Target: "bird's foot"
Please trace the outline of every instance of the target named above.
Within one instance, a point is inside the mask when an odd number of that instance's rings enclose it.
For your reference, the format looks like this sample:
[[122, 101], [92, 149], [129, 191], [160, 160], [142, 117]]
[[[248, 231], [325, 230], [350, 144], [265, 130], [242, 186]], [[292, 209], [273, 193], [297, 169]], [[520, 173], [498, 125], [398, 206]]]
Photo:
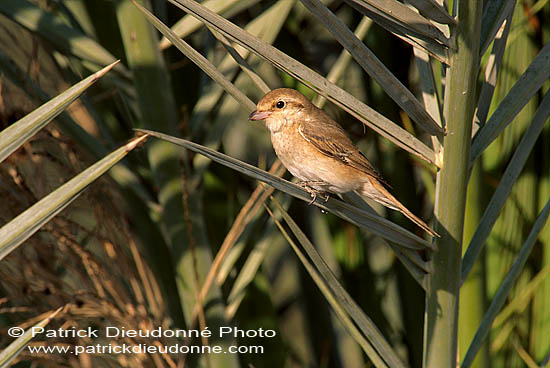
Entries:
[[312, 186], [320, 186], [326, 183], [319, 181], [302, 181], [297, 184], [305, 190], [311, 195], [312, 199], [308, 204], [309, 205], [310, 205], [316, 201], [317, 195], [318, 195], [322, 196], [325, 202], [327, 202], [329, 198], [329, 194], [321, 190], [316, 189]]

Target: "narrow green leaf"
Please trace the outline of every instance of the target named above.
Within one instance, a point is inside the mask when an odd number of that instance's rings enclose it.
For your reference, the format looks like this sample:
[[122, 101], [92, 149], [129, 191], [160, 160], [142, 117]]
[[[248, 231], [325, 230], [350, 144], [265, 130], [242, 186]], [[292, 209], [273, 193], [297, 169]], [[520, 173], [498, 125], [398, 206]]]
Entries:
[[520, 78], [501, 102], [484, 127], [479, 130], [472, 142], [470, 158], [471, 163], [476, 160], [489, 144], [501, 133], [541, 87], [543, 83], [547, 81], [550, 75], [550, 43], [547, 43], [535, 58]]
[[[550, 334], [547, 333], [550, 331], [550, 315], [548, 312], [550, 309], [550, 277], [545, 277], [541, 285], [536, 292], [533, 301], [530, 318], [531, 319], [530, 340], [535, 359], [544, 367], [548, 367], [550, 360]], [[542, 270], [550, 269], [550, 226], [547, 225], [542, 231], [539, 238], [539, 242], [541, 251], [537, 260]], [[545, 199], [550, 197], [550, 175], [543, 175], [538, 182], [538, 192], [537, 190], [538, 203], [537, 207], [542, 208]], [[540, 167], [541, 173], [550, 173], [550, 155], [547, 154], [537, 159], [537, 165]], [[546, 124], [540, 139], [541, 147], [550, 147], [550, 124]], [[546, 14], [549, 14], [550, 9], [546, 9]]]
[[231, 56], [239, 66], [241, 69], [264, 94], [269, 92], [271, 90], [267, 84], [263, 80], [252, 68], [248, 63], [237, 51], [232, 45], [228, 39], [222, 34], [216, 31], [217, 30], [210, 29], [212, 33], [222, 44], [226, 50]]
[[448, 47], [451, 46], [450, 40], [436, 27], [428, 20], [402, 3], [394, 0], [345, 0], [353, 6], [359, 6], [360, 8], [384, 17], [384, 19], [400, 26], [405, 30], [406, 34], [413, 33], [424, 37], [431, 42], [437, 42]]
[[[200, 292], [200, 299], [204, 301], [210, 288], [211, 288], [215, 279], [220, 287], [225, 281], [230, 271], [234, 269], [235, 264], [243, 250], [246, 240], [251, 232], [251, 228], [249, 224], [259, 218], [259, 211], [267, 198], [273, 191], [273, 188], [268, 187], [261, 183], [254, 191], [239, 212], [229, 231], [227, 233], [204, 279]], [[225, 317], [229, 321], [233, 318], [239, 303], [240, 299], [235, 303], [231, 296], [236, 285], [235, 283], [227, 303], [228, 305], [225, 310]], [[285, 171], [280, 162], [273, 165], [274, 172], [281, 176]], [[194, 322], [198, 315], [200, 306], [196, 304], [193, 309], [192, 320]], [[247, 284], [243, 286], [242, 295]], [[246, 271], [241, 268], [241, 273]], [[264, 235], [269, 231], [266, 229]]]
[[502, 63], [511, 26], [513, 16], [513, 12], [511, 12], [506, 20], [506, 24], [499, 31], [496, 35], [486, 68], [485, 72], [484, 81], [480, 93], [474, 117], [474, 125], [472, 131], [473, 137], [481, 127], [485, 125], [486, 122], [497, 81], [497, 77]]
[[527, 239], [524, 243], [517, 257], [504, 281], [503, 281], [483, 319], [481, 324], [471, 344], [461, 365], [461, 368], [468, 368], [472, 363], [476, 355], [489, 333], [492, 324], [505, 302], [509, 293], [522, 270], [535, 244], [537, 239], [547, 220], [550, 213], [550, 200], [548, 200], [545, 206], [538, 216], [533, 226]]
[[148, 136], [144, 136], [136, 138], [113, 152], [101, 160], [97, 162], [45, 197], [3, 226], [0, 230], [0, 260], [6, 256], [37, 231], [52, 218], [60, 212], [79, 196], [89, 185], [123, 158], [141, 142]]
[[488, 0], [483, 12], [482, 25], [480, 38], [480, 55], [483, 55], [493, 41], [504, 20], [509, 17], [509, 15], [513, 13], [517, 0]]
[[[326, 202], [320, 198], [315, 199], [314, 204], [356, 225], [364, 228], [384, 238], [392, 241], [406, 248], [415, 249], [433, 248], [432, 244], [399, 226], [379, 216], [364, 211], [356, 207], [332, 197]], [[153, 131], [136, 129], [140, 131], [199, 153], [221, 164], [240, 172], [253, 178], [264, 182], [284, 192], [307, 202], [311, 202], [311, 197], [309, 193], [297, 185], [296, 185], [246, 163], [200, 145], [186, 140], [161, 133]]]
[[[426, 24], [427, 20], [411, 8], [393, 0], [369, 0], [369, 2], [358, 0], [346, 0], [349, 4], [359, 12], [375, 21], [380, 26], [414, 47], [419, 48], [428, 53], [441, 62], [447, 64], [449, 63], [448, 48], [453, 48], [450, 41], [442, 32], [429, 22]], [[394, 11], [400, 17], [393, 17]], [[419, 27], [414, 26], [418, 23]]]
[[290, 74], [330, 100], [354, 116], [362, 122], [400, 147], [433, 164], [435, 158], [432, 150], [412, 135], [366, 105], [339, 87], [330, 82], [299, 62], [241, 29], [230, 22], [193, 1], [187, 0], [168, 0], [173, 4], [195, 16], [223, 34], [230, 39], [272, 63], [276, 67]]
[[[327, 80], [332, 83], [337, 84], [340, 80], [346, 73], [348, 70], [348, 66], [352, 59], [351, 54], [347, 50], [343, 49], [335, 63], [334, 63], [326, 77]], [[373, 23], [371, 19], [367, 17], [363, 17], [353, 33], [359, 40], [363, 40], [368, 31], [371, 27]], [[325, 97], [321, 95], [317, 95], [313, 101], [313, 102], [317, 107], [322, 108], [327, 101]]]
[[264, 231], [264, 236], [256, 244], [248, 256], [233, 284], [232, 288], [227, 299], [226, 316], [229, 321], [233, 319], [245, 295], [246, 289], [253, 280], [262, 263], [269, 248], [273, 243], [275, 234], [279, 235], [272, 223], [267, 225]]
[[249, 111], [253, 111], [255, 108], [255, 104], [243, 93], [238, 89], [208, 60], [184, 41], [179, 38], [172, 30], [146, 9], [134, 0], [130, 0], [165, 37], [166, 37], [186, 56], [198, 66], [238, 101]]
[[[329, 222], [324, 214], [312, 208], [307, 214], [308, 219], [304, 219], [309, 223], [306, 225], [312, 241], [316, 246], [319, 253], [338, 280], [342, 280], [342, 268], [337, 259], [337, 252], [334, 248], [334, 239], [332, 235]], [[334, 352], [334, 358], [339, 362], [341, 367], [362, 367], [366, 364], [360, 346], [355, 342], [352, 336], [348, 333], [343, 325], [335, 314], [331, 312], [330, 317], [331, 336], [333, 336], [331, 345]], [[363, 247], [358, 242], [355, 247]], [[287, 209], [288, 207], [282, 204], [283, 208]]]
[[511, 190], [526, 162], [528, 157], [550, 114], [550, 92], [547, 92], [536, 113], [532, 122], [523, 136], [503, 175], [497, 188], [491, 199], [475, 232], [464, 256], [462, 264], [461, 281], [463, 283], [481, 252], [487, 238], [488, 237]]
[[440, 4], [433, 0], [408, 0], [408, 2], [418, 9], [421, 14], [439, 23], [446, 24], [456, 25], [456, 22], [453, 17], [451, 17], [446, 9]]
[[[318, 0], [301, 0], [304, 5], [325, 25], [325, 27], [354, 58], [359, 65], [374, 79], [375, 79], [389, 96], [423, 129], [430, 134], [443, 136], [443, 129], [432, 118], [426, 111], [415, 97], [389, 70], [364, 43], [360, 41], [346, 25], [332, 12], [322, 3]], [[417, 13], [400, 4], [409, 12], [420, 17]]]
[[4, 368], [9, 366], [11, 361], [13, 361], [19, 354], [28, 344], [33, 337], [33, 330], [36, 328], [43, 328], [61, 311], [63, 307], [60, 307], [43, 320], [36, 324], [30, 328], [22, 335], [9, 344], [0, 354], [0, 367]]
[[65, 108], [77, 98], [100, 78], [115, 66], [120, 61], [116, 61], [97, 72], [96, 72], [38, 108], [5, 129], [0, 134], [0, 163], [8, 156], [22, 145], [37, 132], [45, 126], [58, 115], [65, 110]]
[[275, 199], [271, 198], [272, 202], [281, 214], [315, 266], [322, 278], [322, 280], [332, 292], [336, 300], [345, 311], [355, 322], [362, 332], [386, 363], [389, 367], [404, 367], [404, 366], [382, 334], [371, 319], [366, 315], [357, 304], [340, 284], [332, 271], [317, 251], [315, 247], [291, 217]]
[[[255, 5], [260, 0], [207, 0], [201, 3], [202, 5], [216, 13], [226, 18], [229, 18], [238, 13]], [[201, 21], [190, 15], [186, 15], [172, 26], [171, 29], [179, 38], [185, 38], [203, 25]], [[172, 45], [171, 41], [164, 36], [160, 43], [160, 48], [165, 49], [171, 47]]]
[[[80, 31], [69, 26], [55, 15], [44, 10], [27, 0], [4, 0], [0, 2], [0, 13], [5, 14], [9, 18], [43, 38], [47, 40], [62, 52], [71, 54], [98, 65], [107, 65], [116, 61], [115, 57], [95, 41]], [[124, 67], [120, 65], [116, 70], [123, 71]]]
[[374, 365], [376, 367], [384, 368], [389, 367], [379, 354], [365, 337], [360, 332], [344, 309], [328, 286], [325, 280], [323, 280], [321, 276], [294, 242], [290, 236], [269, 208], [266, 205], [266, 209], [296, 254], [306, 270], [309, 274], [331, 307], [334, 312], [340, 319], [343, 325], [350, 334], [361, 347]]

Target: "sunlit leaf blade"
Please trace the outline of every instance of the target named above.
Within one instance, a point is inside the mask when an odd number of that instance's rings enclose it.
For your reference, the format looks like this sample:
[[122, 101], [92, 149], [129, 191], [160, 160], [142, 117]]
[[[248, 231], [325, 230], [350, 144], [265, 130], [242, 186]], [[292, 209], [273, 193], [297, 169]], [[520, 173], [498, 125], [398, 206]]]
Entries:
[[219, 84], [241, 104], [250, 111], [254, 110], [255, 104], [243, 93], [238, 89], [208, 60], [175, 34], [172, 30], [146, 9], [135, 1], [131, 1], [163, 35], [168, 39], [186, 56], [198, 66], [214, 80]]
[[19, 354], [27, 345], [33, 337], [33, 329], [38, 328], [43, 328], [62, 310], [62, 306], [44, 319], [32, 327], [27, 330], [24, 334], [16, 339], [7, 346], [0, 354], [0, 367], [4, 368], [9, 366], [10, 364]]
[[421, 14], [439, 23], [446, 24], [456, 24], [456, 21], [449, 14], [440, 4], [433, 0], [408, 0], [408, 2], [418, 9]]
[[532, 123], [529, 126], [521, 140], [500, 181], [499, 185], [494, 193], [472, 238], [463, 259], [462, 268], [461, 282], [464, 282], [478, 257], [498, 217], [500, 212], [528, 158], [536, 141], [539, 136], [550, 113], [550, 92], [547, 92], [536, 113]]
[[473, 162], [485, 149], [506, 127], [529, 101], [542, 85], [550, 76], [550, 43], [547, 43], [526, 70], [499, 105], [487, 122], [477, 133], [472, 142], [470, 158], [470, 162]]
[[[426, 111], [415, 97], [387, 68], [365, 44], [359, 40], [347, 26], [333, 13], [323, 4], [318, 0], [301, 0], [304, 5], [324, 24], [326, 29], [333, 35], [354, 58], [359, 65], [374, 79], [380, 84], [380, 85], [393, 99], [419, 126], [432, 135], [442, 135], [443, 130], [432, 118]], [[410, 9], [406, 8], [410, 12], [414, 13]]]
[[[71, 27], [51, 13], [44, 10], [27, 0], [4, 0], [0, 2], [0, 12], [24, 27], [44, 38], [57, 47], [60, 51], [71, 54], [98, 65], [105, 65], [113, 63], [116, 58], [94, 40], [90, 38], [79, 30]], [[116, 69], [123, 70], [122, 65]]]
[[462, 368], [470, 367], [476, 355], [489, 333], [492, 324], [505, 302], [509, 293], [522, 270], [533, 248], [540, 233], [547, 221], [550, 211], [550, 199], [538, 216], [530, 232], [510, 270], [494, 297], [470, 346], [461, 365]]
[[337, 301], [346, 312], [354, 321], [371, 344], [390, 367], [405, 367], [384, 337], [372, 321], [360, 308], [347, 292], [340, 284], [332, 271], [317, 251], [315, 247], [291, 217], [273, 197], [272, 202], [281, 214], [315, 266], [315, 267], [328, 287], [332, 292]]
[[0, 163], [13, 152], [26, 142], [26, 141], [58, 115], [65, 110], [65, 108], [83, 93], [87, 89], [116, 65], [118, 60], [78, 83], [56, 97], [44, 104], [10, 126], [0, 132]]
[[60, 212], [79, 196], [89, 185], [122, 159], [141, 142], [148, 136], [145, 135], [134, 139], [125, 145], [114, 151], [104, 158], [91, 166], [51, 193], [46, 196], [12, 220], [0, 228], [0, 260], [6, 256], [37, 231], [52, 218]]
[[[260, 0], [207, 0], [202, 3], [202, 5], [216, 13], [226, 18], [229, 18], [234, 15], [255, 5]], [[203, 23], [191, 15], [186, 15], [172, 26], [171, 29], [179, 38], [184, 38], [202, 26]], [[160, 43], [160, 48], [164, 49], [173, 45], [165, 36]]]
[[360, 332], [342, 306], [338, 301], [326, 282], [299, 248], [270, 209], [266, 205], [266, 209], [276, 224], [283, 235], [291, 246], [304, 267], [315, 283], [336, 315], [339, 317], [342, 324], [354, 339], [358, 343], [376, 368], [381, 368], [389, 367], [380, 355], [367, 339]]
[[[406, 248], [417, 249], [433, 248], [432, 244], [399, 226], [379, 216], [368, 213], [356, 207], [332, 197], [326, 202], [321, 197], [315, 200], [314, 204], [321, 208], [325, 209], [346, 220], [354, 224], [364, 228], [384, 238], [394, 242]], [[299, 186], [282, 179], [251, 165], [190, 141], [153, 131], [138, 129], [137, 130], [186, 148], [199, 153], [223, 165], [240, 172], [253, 178], [264, 182], [284, 192], [309, 203], [312, 200], [310, 194]]]
[[193, 1], [187, 0], [168, 0], [173, 4], [190, 13], [220, 32], [233, 41], [267, 60], [275, 66], [301, 81], [336, 104], [386, 138], [400, 147], [429, 162], [434, 163], [435, 158], [432, 150], [411, 134], [366, 105], [341, 88], [330, 82], [301, 63], [239, 28], [230, 22]]

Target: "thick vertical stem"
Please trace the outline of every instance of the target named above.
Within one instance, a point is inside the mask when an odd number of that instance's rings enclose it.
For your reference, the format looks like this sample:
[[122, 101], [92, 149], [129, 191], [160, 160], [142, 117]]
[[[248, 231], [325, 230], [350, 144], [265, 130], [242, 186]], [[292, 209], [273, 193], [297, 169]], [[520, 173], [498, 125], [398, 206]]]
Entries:
[[458, 318], [458, 303], [464, 218], [468, 175], [471, 129], [476, 93], [476, 80], [479, 67], [479, 40], [482, 2], [475, 0], [461, 0], [458, 4], [458, 25], [453, 34], [456, 40], [457, 51], [452, 57], [445, 94], [444, 116], [446, 123], [446, 135], [443, 142], [443, 166], [439, 172], [436, 202], [437, 231], [442, 236], [437, 241], [437, 249], [433, 255], [433, 264], [434, 268], [427, 294], [425, 317], [424, 344], [424, 367], [455, 367], [457, 362]]

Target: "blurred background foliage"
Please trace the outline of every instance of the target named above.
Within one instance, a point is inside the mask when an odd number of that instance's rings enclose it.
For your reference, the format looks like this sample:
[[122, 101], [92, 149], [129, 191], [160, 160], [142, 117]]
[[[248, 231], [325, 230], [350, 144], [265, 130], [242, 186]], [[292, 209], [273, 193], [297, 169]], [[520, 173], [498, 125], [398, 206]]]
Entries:
[[[19, 355], [17, 366], [86, 367], [175, 367], [180, 365], [219, 367], [361, 367], [373, 365], [344, 328], [262, 205], [270, 193], [259, 183], [224, 166], [163, 141], [150, 139], [145, 148], [130, 154], [119, 169], [92, 186], [86, 194], [0, 263], [0, 334], [3, 347], [10, 341], [4, 332], [12, 325], [30, 326], [48, 312], [66, 306], [51, 324], [57, 328], [118, 325], [130, 328], [191, 328], [235, 325], [242, 329], [275, 329], [276, 339], [210, 339], [209, 344], [264, 345], [264, 354], [191, 356], [123, 355]], [[49, 126], [0, 165], [2, 225], [79, 171], [135, 135], [132, 128], [147, 128], [182, 137], [269, 171], [276, 159], [266, 130], [260, 123], [246, 121], [249, 112], [178, 50], [167, 43], [129, 0], [3, 0], [0, 5], [0, 125], [1, 130], [97, 69], [120, 58], [121, 62]], [[422, 367], [425, 292], [380, 238], [316, 207], [275, 190], [273, 194], [311, 240], [349, 294], [378, 327], [406, 367]], [[413, 125], [407, 115], [361, 67], [351, 59], [325, 27], [298, 1], [208, 0], [201, 3], [324, 76], [335, 73], [335, 83], [430, 146], [430, 136]], [[546, 123], [489, 237], [480, 258], [463, 287], [460, 307], [459, 354], [462, 359], [487, 307], [510, 269], [536, 218], [550, 196], [550, 126]], [[547, 224], [474, 363], [479, 367], [535, 367], [548, 365], [550, 350], [550, 228]], [[435, 169], [387, 141], [330, 102], [324, 107], [344, 128], [391, 185], [394, 193], [411, 211], [428, 220], [433, 212]], [[515, 149], [550, 85], [547, 81], [498, 138], [484, 151], [471, 173], [466, 214], [465, 245], [469, 240]], [[520, 0], [515, 6], [501, 68], [489, 112], [490, 116], [550, 37], [550, 8], [548, 1]], [[140, 1], [179, 34], [255, 103], [264, 93], [232, 60], [223, 46], [207, 28], [166, 1]], [[368, 46], [403, 84], [420, 96], [420, 82], [411, 46], [364, 17], [344, 1], [322, 1]], [[270, 88], [287, 87], [298, 89], [318, 103], [324, 103], [314, 91], [240, 47], [236, 48]], [[204, 307], [195, 312], [196, 295], [223, 244], [231, 247], [220, 267], [209, 292], [201, 295]], [[402, 215], [374, 206], [380, 214], [421, 235]], [[31, 344], [91, 344], [85, 339], [37, 340]], [[442, 64], [433, 60], [434, 72], [440, 73]], [[133, 339], [116, 343], [152, 343]], [[489, 59], [482, 57], [482, 71]]]

